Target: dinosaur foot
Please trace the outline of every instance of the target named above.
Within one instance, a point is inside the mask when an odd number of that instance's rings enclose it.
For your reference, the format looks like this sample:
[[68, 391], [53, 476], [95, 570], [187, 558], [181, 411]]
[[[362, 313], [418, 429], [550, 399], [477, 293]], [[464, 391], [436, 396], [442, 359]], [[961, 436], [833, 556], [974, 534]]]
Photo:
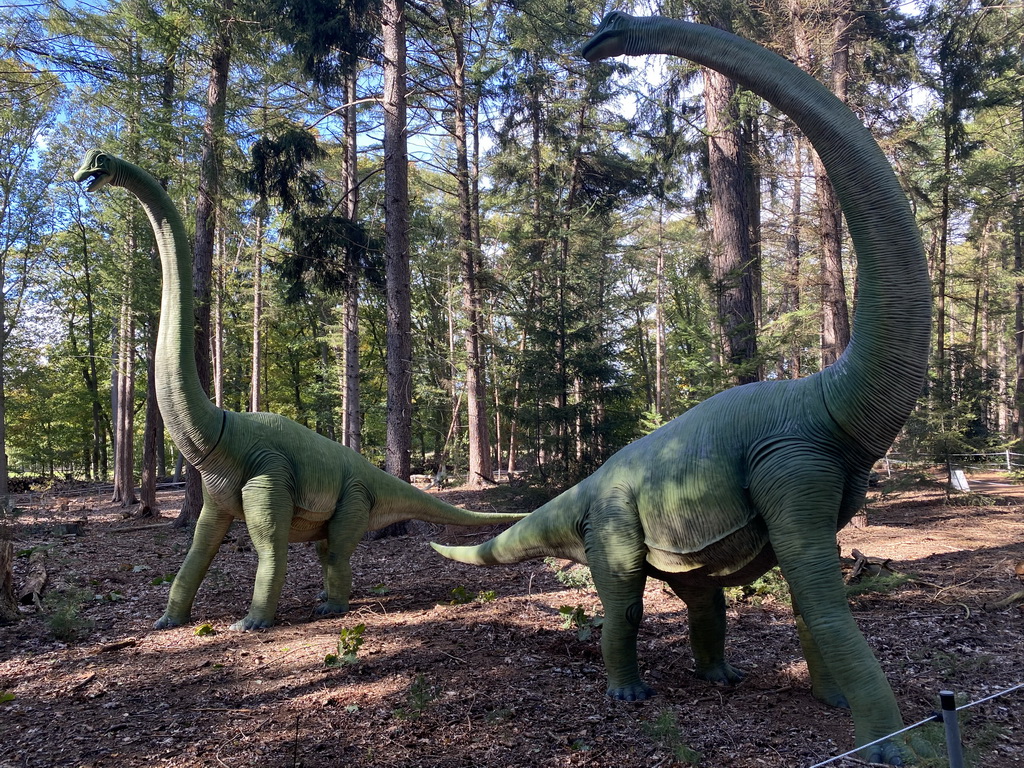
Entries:
[[346, 614], [349, 610], [349, 607], [347, 603], [326, 601], [315, 608], [314, 613], [319, 616]]
[[616, 687], [609, 687], [607, 694], [613, 699], [621, 701], [643, 701], [651, 698], [657, 694], [653, 688], [640, 681], [628, 685]]
[[723, 660], [723, 661], [697, 668], [695, 674], [700, 678], [718, 685], [733, 685], [739, 683], [744, 677], [744, 673], [729, 664]]
[[894, 766], [902, 766], [907, 765], [907, 757], [903, 749], [892, 740], [888, 740], [860, 752], [860, 754], [865, 761], [871, 764], [878, 764]]
[[161, 629], [177, 627], [189, 622], [190, 618], [186, 616], [184, 620], [179, 620], [173, 617], [168, 614], [164, 614], [161, 618], [156, 621], [153, 626], [154, 629]]
[[846, 697], [838, 690], [824, 692], [820, 692], [812, 687], [812, 693], [815, 697], [830, 706], [849, 710], [850, 706]]
[[247, 615], [246, 617], [229, 626], [230, 630], [244, 631], [270, 628], [273, 624], [273, 619], [260, 618]]

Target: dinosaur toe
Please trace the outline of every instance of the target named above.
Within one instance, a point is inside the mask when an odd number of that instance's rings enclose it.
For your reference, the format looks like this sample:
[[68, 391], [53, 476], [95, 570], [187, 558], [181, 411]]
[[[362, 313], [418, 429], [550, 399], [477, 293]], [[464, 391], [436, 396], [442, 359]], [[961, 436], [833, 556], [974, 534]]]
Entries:
[[612, 699], [631, 702], [638, 701], [643, 701], [651, 698], [656, 695], [656, 691], [652, 688], [641, 681], [627, 685], [609, 688], [607, 693]]

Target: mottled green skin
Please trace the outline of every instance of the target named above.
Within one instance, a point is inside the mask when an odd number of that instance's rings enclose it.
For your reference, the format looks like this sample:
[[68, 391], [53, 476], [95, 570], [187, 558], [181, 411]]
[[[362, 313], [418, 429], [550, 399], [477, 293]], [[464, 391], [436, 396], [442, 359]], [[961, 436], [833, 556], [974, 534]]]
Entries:
[[[749, 384], [717, 395], [616, 454], [595, 473], [492, 540], [477, 547], [434, 547], [447, 557], [476, 564], [495, 564], [553, 555], [589, 564], [606, 613], [601, 646], [613, 698], [643, 700], [654, 693], [640, 678], [636, 647], [645, 581], [649, 575], [664, 581], [687, 603], [691, 643], [699, 675], [716, 682], [731, 683], [742, 677], [725, 659], [725, 604], [722, 587], [750, 582], [778, 562], [792, 590], [799, 634], [816, 696], [853, 709], [857, 744], [866, 744], [899, 729], [903, 724], [893, 692], [851, 615], [842, 582], [835, 535], [861, 505], [871, 464], [884, 454], [914, 406], [924, 382], [930, 334], [930, 291], [924, 254], [911, 211], [887, 161], [861, 123], [820, 84], [778, 56], [721, 30], [658, 17], [640, 18], [612, 12], [584, 48], [585, 58], [662, 53], [684, 56], [729, 75], [791, 116], [818, 151], [837, 190], [858, 257], [858, 300], [853, 339], [839, 362], [806, 379]], [[870, 761], [902, 762], [899, 747], [887, 741], [862, 752]]]
[[156, 351], [156, 389], [162, 417], [177, 447], [202, 476], [204, 501], [188, 553], [171, 587], [167, 609], [155, 625], [157, 629], [188, 623], [195, 595], [232, 522], [244, 520], [259, 558], [250, 612], [232, 628], [244, 630], [271, 626], [285, 578], [288, 542], [317, 541], [325, 585], [325, 601], [316, 609], [320, 615], [347, 611], [352, 579], [350, 557], [364, 533], [402, 520], [417, 519], [444, 524], [479, 525], [516, 521], [524, 515], [481, 514], [455, 508], [374, 467], [357, 453], [285, 417], [268, 413], [235, 413], [215, 407], [201, 389], [194, 358], [191, 253], [180, 216], [164, 190], [151, 175], [139, 167], [98, 150], [90, 150], [74, 178], [92, 192], [109, 185], [124, 187], [138, 198], [152, 225], [162, 263], [161, 319]]

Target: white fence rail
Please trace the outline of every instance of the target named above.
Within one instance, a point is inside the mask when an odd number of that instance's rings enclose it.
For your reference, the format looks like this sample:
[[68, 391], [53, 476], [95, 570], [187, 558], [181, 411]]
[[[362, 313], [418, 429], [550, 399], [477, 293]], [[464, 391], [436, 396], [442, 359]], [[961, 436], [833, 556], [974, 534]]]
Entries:
[[[1013, 452], [1009, 450], [995, 452], [981, 452], [949, 454], [945, 457], [948, 462], [961, 465], [990, 466], [1009, 472], [1019, 469], [1024, 470], [1024, 454]], [[888, 468], [890, 464], [910, 464], [921, 463], [898, 454], [892, 453], [885, 456], [883, 460]]]
[[[844, 753], [815, 764], [809, 768], [820, 768], [854, 756], [863, 749], [876, 745], [932, 722], [943, 722], [950, 768], [964, 768], [965, 764], [960, 734], [960, 725], [957, 713], [999, 697], [1024, 689], [1024, 683], [1019, 683], [1009, 688], [960, 706], [956, 707], [954, 692], [945, 690], [940, 691], [941, 712], [876, 740]], [[861, 761], [856, 761], [862, 765]]]

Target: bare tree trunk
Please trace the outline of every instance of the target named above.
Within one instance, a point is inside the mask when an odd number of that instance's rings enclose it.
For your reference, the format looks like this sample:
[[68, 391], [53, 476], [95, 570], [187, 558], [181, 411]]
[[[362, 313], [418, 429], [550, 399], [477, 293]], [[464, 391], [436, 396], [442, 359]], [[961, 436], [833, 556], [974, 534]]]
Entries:
[[[220, 192], [220, 169], [221, 159], [220, 144], [223, 139], [228, 77], [232, 44], [230, 16], [234, 6], [234, 0], [222, 0], [217, 36], [212, 51], [207, 93], [206, 114], [203, 127], [201, 168], [196, 205], [196, 230], [193, 251], [193, 287], [196, 322], [195, 352], [200, 384], [206, 393], [210, 392], [210, 341], [211, 319], [210, 304], [216, 217]], [[202, 484], [198, 472], [190, 466], [186, 476], [186, 495], [179, 515], [175, 522], [176, 526], [191, 525], [197, 519], [202, 506]]]
[[406, 106], [406, 25], [404, 0], [385, 0], [382, 13], [384, 68], [384, 123], [387, 313], [386, 345], [388, 390], [387, 402], [386, 469], [391, 474], [406, 481], [410, 475], [411, 429], [411, 351], [411, 306], [408, 231], [408, 164]]
[[212, 297], [210, 350], [211, 358], [213, 398], [215, 405], [222, 408], [224, 404], [224, 310], [223, 298], [225, 291], [225, 257], [226, 239], [222, 218], [223, 212], [219, 204], [216, 211], [215, 248], [212, 269]]
[[753, 364], [757, 352], [754, 301], [753, 254], [750, 239], [749, 199], [745, 184], [744, 153], [735, 98], [736, 85], [718, 72], [704, 70], [707, 122], [714, 250], [712, 270], [723, 343], [724, 363], [730, 367], [735, 381], [741, 384], [757, 380], [757, 372]]
[[155, 373], [156, 341], [156, 323], [152, 322], [147, 334], [147, 386], [142, 469], [140, 484], [140, 508], [137, 516], [153, 516], [157, 514], [156, 495], [158, 456], [158, 446], [163, 438], [164, 426], [157, 402]]
[[[789, 224], [786, 240], [786, 272], [781, 311], [785, 313], [797, 312], [801, 305], [800, 275], [801, 257], [801, 231], [803, 223], [802, 208], [803, 142], [799, 135], [795, 133], [793, 153], [794, 158], [792, 199]], [[790, 346], [788, 375], [796, 380], [801, 374], [801, 345], [797, 339]]]
[[[361, 451], [360, 379], [359, 344], [359, 290], [360, 266], [355, 256], [355, 249], [350, 249], [346, 267], [346, 281], [343, 313], [344, 333], [343, 376], [343, 412], [342, 443], [356, 451]], [[345, 98], [347, 106], [345, 110], [345, 216], [353, 223], [357, 221], [359, 196], [358, 187], [358, 175], [356, 93], [357, 73], [354, 67], [346, 79]]]
[[262, 215], [257, 215], [256, 220], [256, 233], [253, 257], [253, 308], [249, 408], [250, 412], [258, 412], [262, 409], [261, 397], [263, 348], [263, 305], [264, 301], [263, 290], [263, 231], [264, 223]]
[[[116, 396], [117, 408], [115, 414], [115, 474], [112, 501], [126, 507], [137, 503], [134, 486], [134, 418], [135, 362], [135, 321], [133, 301], [134, 291], [134, 280], [130, 261], [125, 273], [118, 332], [118, 355], [116, 371]], [[128, 253], [134, 253], [137, 246], [134, 235], [129, 238]]]
[[466, 65], [465, 49], [461, 19], [452, 16], [455, 65], [453, 69], [454, 105], [454, 131], [459, 214], [460, 251], [463, 291], [463, 309], [466, 321], [464, 344], [466, 356], [466, 385], [469, 449], [467, 483], [472, 486], [479, 486], [486, 482], [493, 482], [490, 448], [489, 417], [486, 402], [486, 380], [485, 357], [482, 347], [482, 305], [479, 277], [482, 267], [482, 256], [475, 244], [468, 143]]
[[657, 228], [658, 234], [656, 262], [655, 309], [655, 368], [654, 409], [661, 416], [665, 416], [667, 404], [664, 395], [666, 356], [666, 331], [664, 319], [665, 285], [665, 262], [664, 195], [659, 197], [658, 206]]

